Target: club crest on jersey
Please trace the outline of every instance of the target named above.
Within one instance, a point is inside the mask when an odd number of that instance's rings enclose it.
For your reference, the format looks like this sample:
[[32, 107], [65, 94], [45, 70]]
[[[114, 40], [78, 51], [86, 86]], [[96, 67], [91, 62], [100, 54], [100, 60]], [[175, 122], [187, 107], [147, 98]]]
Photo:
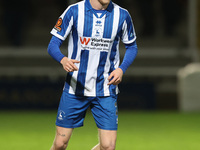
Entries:
[[55, 26], [54, 25], [54, 29], [55, 29], [60, 32], [62, 28], [61, 29], [62, 22], [62, 18], [59, 18]]

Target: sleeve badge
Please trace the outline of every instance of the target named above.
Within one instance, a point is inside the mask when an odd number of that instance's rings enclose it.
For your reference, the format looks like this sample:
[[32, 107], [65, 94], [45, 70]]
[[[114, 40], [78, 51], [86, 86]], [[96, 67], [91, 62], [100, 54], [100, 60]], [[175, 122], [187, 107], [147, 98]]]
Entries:
[[59, 18], [55, 26], [54, 25], [54, 29], [55, 29], [60, 32], [62, 28], [61, 29], [62, 22], [62, 18]]

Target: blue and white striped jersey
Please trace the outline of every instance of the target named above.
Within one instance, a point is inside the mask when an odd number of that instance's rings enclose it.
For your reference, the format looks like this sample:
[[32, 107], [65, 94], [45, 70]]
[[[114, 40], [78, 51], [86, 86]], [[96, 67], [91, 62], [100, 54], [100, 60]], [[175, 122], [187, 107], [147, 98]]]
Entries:
[[64, 90], [72, 94], [83, 96], [107, 96], [114, 95], [118, 93], [118, 87], [115, 85], [107, 85], [108, 81], [107, 79], [110, 73], [114, 70], [119, 67], [120, 60], [119, 49], [119, 44], [120, 38], [124, 44], [128, 44], [133, 43], [136, 39], [136, 37], [133, 25], [132, 20], [127, 10], [122, 8], [111, 1], [109, 5], [106, 10], [99, 14], [92, 7], [89, 0], [85, 0], [77, 3], [68, 7], [60, 17], [57, 23], [50, 33], [64, 41], [69, 34], [68, 53], [68, 58], [75, 59], [81, 62], [75, 65], [80, 69], [78, 71], [70, 72], [67, 75]]

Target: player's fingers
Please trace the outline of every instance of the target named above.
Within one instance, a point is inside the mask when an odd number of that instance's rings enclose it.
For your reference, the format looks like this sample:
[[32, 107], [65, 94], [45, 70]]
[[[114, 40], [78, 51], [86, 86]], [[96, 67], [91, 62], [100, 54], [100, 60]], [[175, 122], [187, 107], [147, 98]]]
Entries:
[[[74, 63], [72, 59], [69, 63], [70, 67], [74, 70], [77, 71], [78, 69]], [[77, 62], [76, 59], [75, 61]], [[78, 60], [78, 62], [79, 62], [79, 61]]]
[[77, 69], [74, 68], [74, 64], [73, 63], [69, 63], [69, 61], [67, 64], [63, 66], [64, 68], [67, 72], [71, 72]]
[[113, 84], [117, 79], [117, 77], [113, 77], [113, 79], [107, 84], [109, 85]]
[[68, 68], [64, 68], [65, 71], [70, 72]]
[[114, 77], [108, 84], [109, 85], [113, 84], [115, 81]]
[[112, 71], [108, 78], [108, 80], [111, 80], [112, 76], [113, 78], [113, 73]]
[[76, 71], [78, 70], [78, 69], [75, 64], [72, 64], [73, 69]]
[[75, 71], [79, 70], [78, 69], [75, 64], [71, 63], [73, 62], [68, 62], [65, 66], [65, 68], [69, 71], [67, 72], [71, 71], [69, 72]]
[[65, 66], [70, 70], [74, 70], [73, 62], [72, 64], [69, 63]]
[[66, 65], [67, 69], [71, 70], [72, 68], [73, 70], [73, 64], [67, 63]]
[[117, 78], [113, 84], [116, 85], [117, 85], [121, 82], [120, 78]]
[[69, 67], [65, 66], [64, 69], [65, 70], [68, 72], [70, 72], [71, 69]]
[[74, 63], [80, 63], [80, 61], [73, 59], [70, 60]]

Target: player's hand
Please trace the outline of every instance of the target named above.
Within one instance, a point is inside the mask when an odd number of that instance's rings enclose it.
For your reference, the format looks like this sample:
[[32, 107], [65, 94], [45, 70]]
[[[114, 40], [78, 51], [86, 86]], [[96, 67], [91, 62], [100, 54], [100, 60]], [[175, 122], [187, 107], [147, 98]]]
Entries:
[[62, 65], [65, 71], [66, 70], [67, 72], [71, 72], [79, 70], [78, 69], [74, 63], [80, 63], [80, 61], [72, 59], [66, 58], [68, 57], [63, 57], [63, 58], [60, 62]]
[[118, 85], [122, 80], [123, 72], [121, 68], [118, 68], [116, 69], [115, 70], [111, 72], [110, 76], [108, 78], [109, 82], [108, 85], [114, 84], [112, 85]]

